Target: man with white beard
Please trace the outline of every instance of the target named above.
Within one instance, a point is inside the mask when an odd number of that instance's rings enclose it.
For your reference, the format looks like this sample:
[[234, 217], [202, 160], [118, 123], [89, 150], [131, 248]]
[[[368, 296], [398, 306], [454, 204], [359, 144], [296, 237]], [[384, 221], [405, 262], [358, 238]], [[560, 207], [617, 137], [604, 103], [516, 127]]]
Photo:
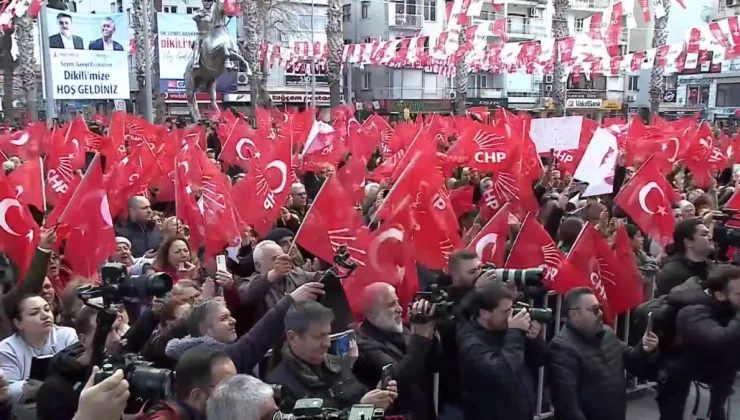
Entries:
[[421, 314], [424, 323], [411, 323], [411, 331], [403, 326], [403, 309], [400, 304], [394, 287], [386, 283], [379, 282], [369, 285], [364, 289], [362, 301], [365, 305], [363, 322], [357, 332], [357, 343], [359, 350], [359, 357], [353, 368], [356, 377], [370, 388], [376, 387], [381, 378], [384, 366], [388, 366], [390, 377], [397, 382], [399, 398], [394, 402], [391, 414], [410, 415], [415, 419], [434, 419], [433, 396], [433, 370], [427, 368], [430, 353], [433, 348], [435, 328], [435, 322], [430, 319], [434, 309], [429, 302], [422, 300], [415, 302], [410, 309], [412, 314]]

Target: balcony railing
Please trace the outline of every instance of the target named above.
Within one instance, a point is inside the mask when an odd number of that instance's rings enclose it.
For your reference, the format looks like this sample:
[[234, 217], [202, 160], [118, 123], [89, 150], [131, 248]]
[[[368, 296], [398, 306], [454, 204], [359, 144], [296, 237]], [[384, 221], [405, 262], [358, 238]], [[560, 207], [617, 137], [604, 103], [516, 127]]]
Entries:
[[450, 99], [450, 92], [454, 89], [444, 88], [411, 88], [401, 87], [399, 88], [378, 88], [372, 89], [374, 98], [377, 99]]
[[534, 37], [543, 36], [546, 34], [546, 26], [544, 21], [545, 20], [525, 17], [508, 17], [507, 22], [507, 33], [514, 35], [521, 35]]
[[571, 0], [570, 5], [571, 9], [603, 9], [609, 7], [609, 0]]
[[391, 26], [395, 27], [413, 29], [421, 29], [424, 23], [424, 19], [422, 15], [400, 14], [396, 14], [394, 18], [391, 22]]

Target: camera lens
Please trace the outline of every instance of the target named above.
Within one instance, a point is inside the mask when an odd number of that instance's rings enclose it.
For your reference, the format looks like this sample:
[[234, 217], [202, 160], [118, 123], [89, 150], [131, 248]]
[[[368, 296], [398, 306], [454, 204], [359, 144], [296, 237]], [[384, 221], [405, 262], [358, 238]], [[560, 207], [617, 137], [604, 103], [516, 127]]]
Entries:
[[173, 285], [172, 277], [164, 273], [157, 273], [150, 275], [135, 275], [124, 278], [119, 284], [119, 289], [121, 296], [128, 297], [137, 297], [144, 298], [153, 296], [158, 297], [162, 297], [172, 289]]
[[174, 372], [167, 369], [160, 369], [147, 366], [138, 365], [133, 368], [127, 377], [130, 386], [131, 394], [138, 398], [147, 399], [162, 399], [167, 397], [170, 393], [174, 379]]

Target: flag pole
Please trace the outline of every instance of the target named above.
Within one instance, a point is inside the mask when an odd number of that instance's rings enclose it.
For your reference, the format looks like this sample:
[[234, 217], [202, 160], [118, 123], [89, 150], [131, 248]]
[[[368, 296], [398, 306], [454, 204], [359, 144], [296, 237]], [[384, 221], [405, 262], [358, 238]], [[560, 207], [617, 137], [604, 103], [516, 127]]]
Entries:
[[39, 157], [40, 169], [41, 188], [42, 200], [42, 204], [44, 216], [44, 220], [46, 218], [47, 206], [46, 198], [45, 185], [44, 173], [43, 166], [43, 158]]

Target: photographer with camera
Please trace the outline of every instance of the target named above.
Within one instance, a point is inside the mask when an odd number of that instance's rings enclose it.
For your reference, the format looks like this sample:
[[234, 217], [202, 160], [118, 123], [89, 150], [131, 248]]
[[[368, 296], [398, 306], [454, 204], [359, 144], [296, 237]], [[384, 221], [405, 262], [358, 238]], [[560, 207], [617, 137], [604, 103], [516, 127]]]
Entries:
[[81, 392], [78, 403], [78, 409], [73, 418], [75, 420], [120, 420], [130, 395], [128, 382], [124, 379], [124, 375], [123, 371], [119, 370], [101, 382], [96, 384], [95, 377], [99, 371], [97, 367], [94, 367]]
[[[90, 365], [93, 352], [93, 337], [97, 327], [97, 320], [98, 310], [87, 306], [81, 309], [75, 320], [75, 328], [78, 334], [79, 342], [70, 346], [53, 357], [49, 366], [49, 375], [39, 390], [37, 396], [37, 415], [39, 420], [71, 420], [77, 410], [77, 405], [81, 389], [80, 384], [85, 383], [93, 367]], [[157, 326], [164, 303], [162, 299], [154, 298], [152, 309], [145, 312], [127, 332], [121, 337], [114, 326], [108, 334], [105, 344], [105, 350], [108, 355], [137, 354]], [[119, 314], [115, 323], [120, 323], [122, 319]]]
[[151, 406], [144, 408], [145, 414], [139, 418], [152, 420], [206, 420], [206, 410], [207, 404], [217, 386], [223, 381], [237, 374], [234, 363], [229, 355], [216, 349], [203, 347], [190, 349], [182, 355], [175, 368], [174, 392], [166, 399], [154, 402]]
[[291, 412], [297, 400], [308, 398], [323, 399], [323, 407], [342, 410], [351, 408], [355, 404], [371, 404], [375, 407], [385, 409], [389, 407], [398, 396], [395, 381], [390, 380], [386, 389], [374, 389], [369, 391], [355, 376], [352, 371], [350, 358], [329, 355], [331, 326], [334, 316], [332, 311], [316, 302], [308, 301], [294, 304], [285, 316], [286, 343], [282, 350], [282, 360], [267, 376], [267, 383], [282, 385], [281, 406], [282, 411]]
[[497, 280], [476, 288], [465, 304], [463, 314], [467, 317], [458, 327], [457, 336], [458, 352], [465, 418], [470, 419], [478, 418], [516, 420], [530, 420], [534, 417], [536, 408], [536, 370], [546, 363], [548, 355], [547, 347], [540, 335], [542, 328], [541, 323], [532, 319], [532, 315], [526, 308], [515, 312], [514, 302], [517, 295], [511, 286]]
[[415, 301], [410, 309], [411, 331], [405, 328], [402, 321], [403, 311], [394, 287], [386, 283], [377, 282], [367, 286], [364, 290], [362, 300], [365, 304], [364, 319], [357, 333], [357, 342], [359, 350], [359, 357], [353, 368], [358, 379], [370, 389], [383, 379], [392, 378], [398, 382], [399, 398], [394, 403], [392, 414], [410, 414], [416, 419], [429, 419], [434, 418], [432, 370], [426, 369], [429, 363], [429, 353], [432, 346], [435, 329], [434, 310], [433, 305], [424, 300]]

